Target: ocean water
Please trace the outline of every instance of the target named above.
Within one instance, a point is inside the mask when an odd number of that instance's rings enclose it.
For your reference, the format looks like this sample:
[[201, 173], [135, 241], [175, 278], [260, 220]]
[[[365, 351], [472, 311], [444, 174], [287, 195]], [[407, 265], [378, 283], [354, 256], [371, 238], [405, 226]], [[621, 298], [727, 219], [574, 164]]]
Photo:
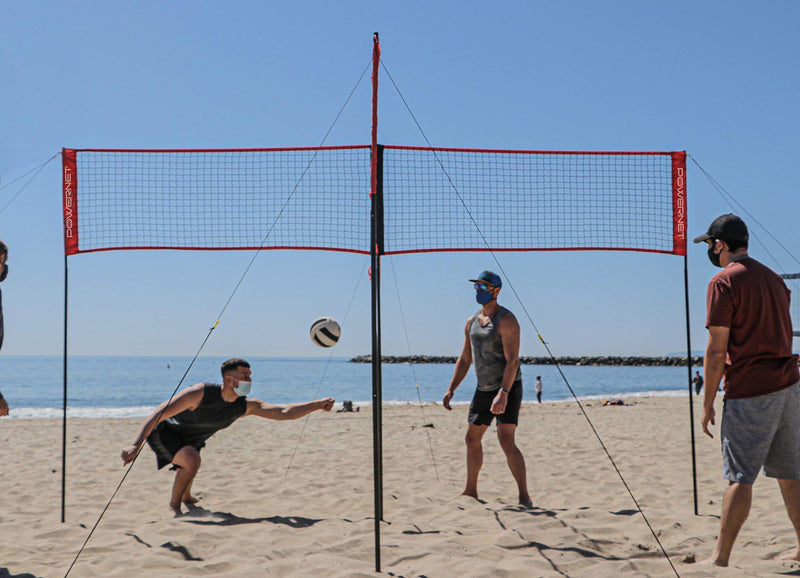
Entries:
[[[190, 367], [191, 357], [114, 357], [72, 356], [67, 359], [68, 388], [67, 403], [69, 417], [137, 417], [149, 415], [156, 406], [175, 391], [202, 381], [221, 382], [219, 368], [224, 358], [200, 357]], [[339, 402], [349, 399], [361, 407], [372, 403], [372, 365], [351, 362], [343, 358], [248, 358], [253, 370], [253, 388], [249, 396], [273, 403], [284, 404], [331, 396]], [[0, 356], [0, 390], [8, 401], [12, 418], [60, 417], [63, 410], [63, 362], [61, 356]], [[575, 394], [582, 399], [662, 395], [679, 396], [688, 395], [688, 373], [686, 367], [599, 367], [563, 366], [562, 370]], [[454, 364], [384, 364], [382, 368], [384, 404], [397, 404], [441, 401], [454, 369]], [[535, 402], [534, 384], [536, 375], [543, 376], [543, 402], [556, 402], [574, 399], [564, 380], [553, 366], [523, 366], [524, 400]], [[456, 392], [453, 403], [469, 403], [475, 387], [475, 376], [471, 371]]]

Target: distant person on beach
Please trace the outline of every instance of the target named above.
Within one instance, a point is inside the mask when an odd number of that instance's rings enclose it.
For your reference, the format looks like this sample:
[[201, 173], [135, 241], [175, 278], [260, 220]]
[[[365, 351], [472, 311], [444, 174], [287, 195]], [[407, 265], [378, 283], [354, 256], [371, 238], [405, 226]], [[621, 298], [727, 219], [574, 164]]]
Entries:
[[[8, 246], [0, 239], [0, 283], [6, 279], [8, 272], [7, 260], [8, 256]], [[4, 325], [2, 307], [2, 293], [0, 290], [0, 350], [2, 347], [4, 336]], [[9, 412], [8, 404], [0, 391], [0, 416], [7, 416]]]
[[198, 500], [191, 495], [192, 484], [201, 465], [200, 452], [208, 438], [218, 431], [227, 427], [242, 416], [253, 415], [275, 420], [294, 420], [318, 410], [331, 411], [335, 399], [330, 398], [286, 405], [272, 405], [260, 400], [246, 397], [250, 390], [252, 373], [249, 363], [242, 359], [233, 358], [223, 362], [221, 369], [223, 384], [201, 383], [183, 389], [170, 400], [163, 402], [140, 428], [133, 444], [123, 449], [121, 456], [126, 465], [134, 460], [146, 440], [156, 455], [158, 470], [169, 464], [177, 470], [169, 504], [170, 511], [176, 516], [181, 515], [181, 504], [194, 504]]
[[469, 318], [464, 329], [465, 338], [462, 351], [456, 362], [454, 373], [449, 386], [442, 400], [445, 408], [451, 410], [450, 402], [456, 390], [467, 374], [474, 361], [477, 385], [469, 410], [467, 435], [465, 439], [467, 448], [467, 479], [463, 494], [478, 499], [477, 481], [483, 461], [482, 437], [496, 417], [498, 438], [518, 487], [520, 504], [526, 507], [532, 507], [532, 502], [528, 493], [525, 460], [514, 440], [523, 393], [521, 374], [519, 363], [520, 327], [514, 315], [496, 302], [502, 286], [501, 277], [490, 271], [485, 271], [476, 279], [469, 280], [474, 284], [477, 302], [481, 305], [481, 310]]
[[704, 361], [706, 383], [702, 423], [703, 430], [710, 438], [709, 424], [715, 425], [714, 403], [719, 383], [724, 378], [724, 400], [720, 432], [722, 449], [723, 475], [729, 482], [723, 501], [719, 533], [713, 555], [704, 563], [727, 567], [734, 542], [750, 511], [753, 485], [763, 466], [765, 475], [778, 480], [786, 508], [797, 535], [798, 547], [789, 557], [800, 561], [800, 375], [797, 356], [792, 354], [793, 331], [790, 315], [790, 292], [780, 276], [747, 254], [749, 235], [745, 222], [731, 213], [714, 219], [705, 234], [695, 238], [694, 243], [707, 242], [710, 262], [723, 269], [710, 280], [707, 292], [707, 318], [708, 340]]
[[692, 380], [692, 382], [695, 386], [695, 388], [696, 394], [700, 395], [699, 394], [703, 386], [704, 382], [703, 378], [700, 374], [697, 370], [695, 376]]
[[536, 379], [535, 387], [535, 391], [538, 403], [541, 404], [542, 393], [543, 389], [543, 385], [541, 380], [541, 376], [537, 376]]

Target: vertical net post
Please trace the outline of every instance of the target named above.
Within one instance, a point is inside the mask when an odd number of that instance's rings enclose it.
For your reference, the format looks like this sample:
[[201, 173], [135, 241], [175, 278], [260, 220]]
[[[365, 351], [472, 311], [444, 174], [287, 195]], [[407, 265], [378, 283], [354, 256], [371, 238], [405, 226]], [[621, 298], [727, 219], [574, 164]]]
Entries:
[[77, 168], [76, 151], [71, 149], [62, 149], [62, 194], [64, 217], [64, 240], [65, 246], [64, 269], [64, 304], [63, 353], [62, 434], [61, 495], [61, 523], [65, 523], [66, 487], [66, 448], [67, 426], [68, 385], [68, 256], [78, 250], [77, 187]]
[[370, 190], [371, 204], [371, 240], [370, 245], [371, 267], [372, 339], [373, 425], [374, 512], [375, 558], [375, 570], [380, 573], [380, 525], [383, 518], [382, 445], [382, 396], [380, 310], [380, 257], [383, 253], [383, 209], [381, 160], [382, 148], [377, 145], [378, 101], [378, 76], [380, 60], [380, 48], [378, 32], [373, 36], [372, 83], [371, 180]]
[[62, 395], [63, 403], [62, 430], [62, 457], [61, 480], [61, 523], [65, 523], [65, 508], [66, 498], [65, 494], [66, 480], [66, 449], [67, 427], [68, 381], [68, 358], [67, 356], [68, 348], [68, 258], [65, 254], [64, 261], [64, 317], [63, 340], [63, 391]]
[[692, 464], [693, 503], [695, 516], [699, 514], [698, 507], [698, 498], [694, 409], [692, 376], [693, 362], [690, 333], [689, 290], [687, 244], [687, 217], [686, 188], [687, 183], [686, 164], [686, 151], [676, 151], [671, 153], [672, 169], [673, 217], [673, 254], [682, 255], [684, 260], [684, 283], [686, 328], [688, 389], [690, 429]]
[[692, 465], [693, 500], [694, 514], [699, 516], [698, 503], [698, 495], [695, 430], [693, 404], [693, 387], [692, 378], [693, 360], [691, 344], [690, 331], [689, 294], [688, 267], [688, 258], [684, 254], [684, 281], [685, 303], [686, 329], [687, 351], [687, 368], [688, 376], [690, 433], [691, 443]]

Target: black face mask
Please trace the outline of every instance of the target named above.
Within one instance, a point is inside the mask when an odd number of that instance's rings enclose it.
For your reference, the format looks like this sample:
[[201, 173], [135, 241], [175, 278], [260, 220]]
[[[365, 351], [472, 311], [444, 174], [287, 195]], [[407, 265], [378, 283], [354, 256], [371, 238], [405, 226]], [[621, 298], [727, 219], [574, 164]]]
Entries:
[[715, 243], [711, 243], [709, 246], [707, 253], [708, 253], [708, 257], [711, 263], [716, 267], [721, 267], [720, 259], [721, 255], [714, 252]]

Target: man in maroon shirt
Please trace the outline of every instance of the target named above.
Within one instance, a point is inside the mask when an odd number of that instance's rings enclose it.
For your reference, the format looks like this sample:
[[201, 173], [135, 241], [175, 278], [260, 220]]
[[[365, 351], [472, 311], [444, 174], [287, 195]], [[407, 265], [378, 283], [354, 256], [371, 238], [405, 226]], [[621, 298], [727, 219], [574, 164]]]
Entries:
[[790, 293], [780, 276], [747, 255], [749, 235], [745, 222], [731, 213], [714, 219], [705, 234], [695, 238], [694, 243], [707, 242], [710, 262], [723, 269], [710, 280], [707, 292], [707, 327], [709, 334], [704, 363], [706, 382], [702, 423], [703, 430], [710, 438], [709, 424], [715, 425], [714, 403], [720, 381], [724, 378], [724, 399], [720, 434], [722, 442], [723, 473], [729, 484], [723, 500], [720, 529], [714, 554], [705, 562], [717, 566], [727, 566], [734, 542], [749, 513], [755, 479], [763, 468], [765, 475], [778, 480], [787, 511], [796, 531], [798, 547], [788, 558], [800, 561], [800, 375], [797, 355], [792, 354], [792, 328], [789, 310]]

